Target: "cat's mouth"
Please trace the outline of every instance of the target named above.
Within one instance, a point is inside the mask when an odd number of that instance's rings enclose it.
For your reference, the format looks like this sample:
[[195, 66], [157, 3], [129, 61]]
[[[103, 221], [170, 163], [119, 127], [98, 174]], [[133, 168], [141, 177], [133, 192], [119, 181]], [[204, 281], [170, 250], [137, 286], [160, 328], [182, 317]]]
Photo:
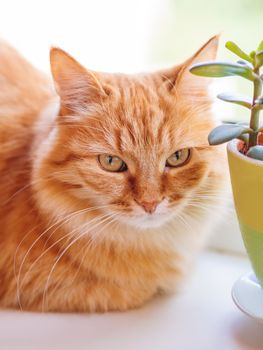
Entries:
[[121, 209], [116, 207], [114, 211], [118, 213], [118, 221], [127, 225], [134, 227], [138, 229], [145, 229], [156, 228], [160, 227], [166, 223], [173, 218], [178, 210], [172, 209], [168, 206], [168, 200], [163, 200], [156, 208], [155, 212], [148, 212], [144, 210], [138, 205], [134, 206], [129, 206], [127, 211], [123, 211], [123, 205]]

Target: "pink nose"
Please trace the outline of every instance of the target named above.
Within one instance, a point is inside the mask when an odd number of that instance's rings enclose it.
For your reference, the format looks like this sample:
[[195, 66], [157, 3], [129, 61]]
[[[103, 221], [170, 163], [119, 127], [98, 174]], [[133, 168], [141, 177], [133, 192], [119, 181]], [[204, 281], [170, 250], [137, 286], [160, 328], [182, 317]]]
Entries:
[[160, 203], [157, 201], [143, 201], [138, 203], [140, 204], [138, 205], [142, 206], [145, 211], [146, 212], [151, 214], [155, 211], [157, 206]]

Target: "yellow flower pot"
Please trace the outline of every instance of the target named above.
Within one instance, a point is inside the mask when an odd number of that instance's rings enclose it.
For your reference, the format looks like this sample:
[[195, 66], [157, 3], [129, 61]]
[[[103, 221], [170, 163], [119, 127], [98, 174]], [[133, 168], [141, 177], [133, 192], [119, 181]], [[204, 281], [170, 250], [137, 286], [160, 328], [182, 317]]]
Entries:
[[234, 140], [228, 143], [227, 151], [235, 206], [244, 243], [251, 262], [255, 273], [262, 287], [263, 287], [263, 161], [255, 160], [244, 155], [238, 151], [238, 140]]

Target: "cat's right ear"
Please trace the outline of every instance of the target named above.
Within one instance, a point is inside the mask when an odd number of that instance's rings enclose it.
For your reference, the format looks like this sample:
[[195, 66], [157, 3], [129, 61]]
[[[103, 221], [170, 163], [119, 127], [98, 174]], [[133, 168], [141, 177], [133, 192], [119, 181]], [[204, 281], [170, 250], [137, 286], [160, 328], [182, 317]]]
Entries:
[[96, 102], [107, 95], [101, 84], [98, 73], [92, 72], [87, 70], [66, 52], [58, 48], [52, 48], [50, 52], [50, 57], [51, 71], [55, 84], [56, 91], [60, 97], [62, 114], [83, 114], [91, 104]]
[[212, 79], [200, 77], [192, 74], [189, 70], [193, 64], [198, 63], [214, 60], [216, 57], [218, 47], [219, 35], [215, 35], [215, 36], [211, 38], [193, 55], [183, 63], [168, 70], [163, 71], [163, 79], [171, 92], [176, 92], [177, 95], [185, 96], [198, 94], [201, 92], [206, 91]]

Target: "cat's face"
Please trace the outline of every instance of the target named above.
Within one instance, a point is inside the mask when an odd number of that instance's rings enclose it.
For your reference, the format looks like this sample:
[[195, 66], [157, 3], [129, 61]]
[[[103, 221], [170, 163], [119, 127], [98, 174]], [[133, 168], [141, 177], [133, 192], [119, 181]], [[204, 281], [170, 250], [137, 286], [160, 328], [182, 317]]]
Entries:
[[115, 219], [140, 228], [146, 228], [159, 226], [184, 210], [188, 202], [215, 171], [213, 166], [215, 153], [207, 144], [207, 135], [214, 123], [209, 111], [210, 103], [207, 93], [207, 82], [201, 78], [193, 77], [188, 72], [189, 65], [195, 60], [210, 59], [215, 55], [217, 39], [213, 39], [186, 63], [169, 71], [140, 75], [102, 74], [88, 72], [69, 56], [59, 49], [53, 49], [51, 56], [52, 72], [58, 86], [58, 90], [61, 100], [61, 113], [57, 120], [57, 124], [49, 136], [51, 146], [42, 165], [42, 173], [52, 179], [54, 188], [64, 189], [63, 195], [73, 199], [64, 204], [79, 202], [83, 207], [100, 206], [102, 211], [112, 215]]

